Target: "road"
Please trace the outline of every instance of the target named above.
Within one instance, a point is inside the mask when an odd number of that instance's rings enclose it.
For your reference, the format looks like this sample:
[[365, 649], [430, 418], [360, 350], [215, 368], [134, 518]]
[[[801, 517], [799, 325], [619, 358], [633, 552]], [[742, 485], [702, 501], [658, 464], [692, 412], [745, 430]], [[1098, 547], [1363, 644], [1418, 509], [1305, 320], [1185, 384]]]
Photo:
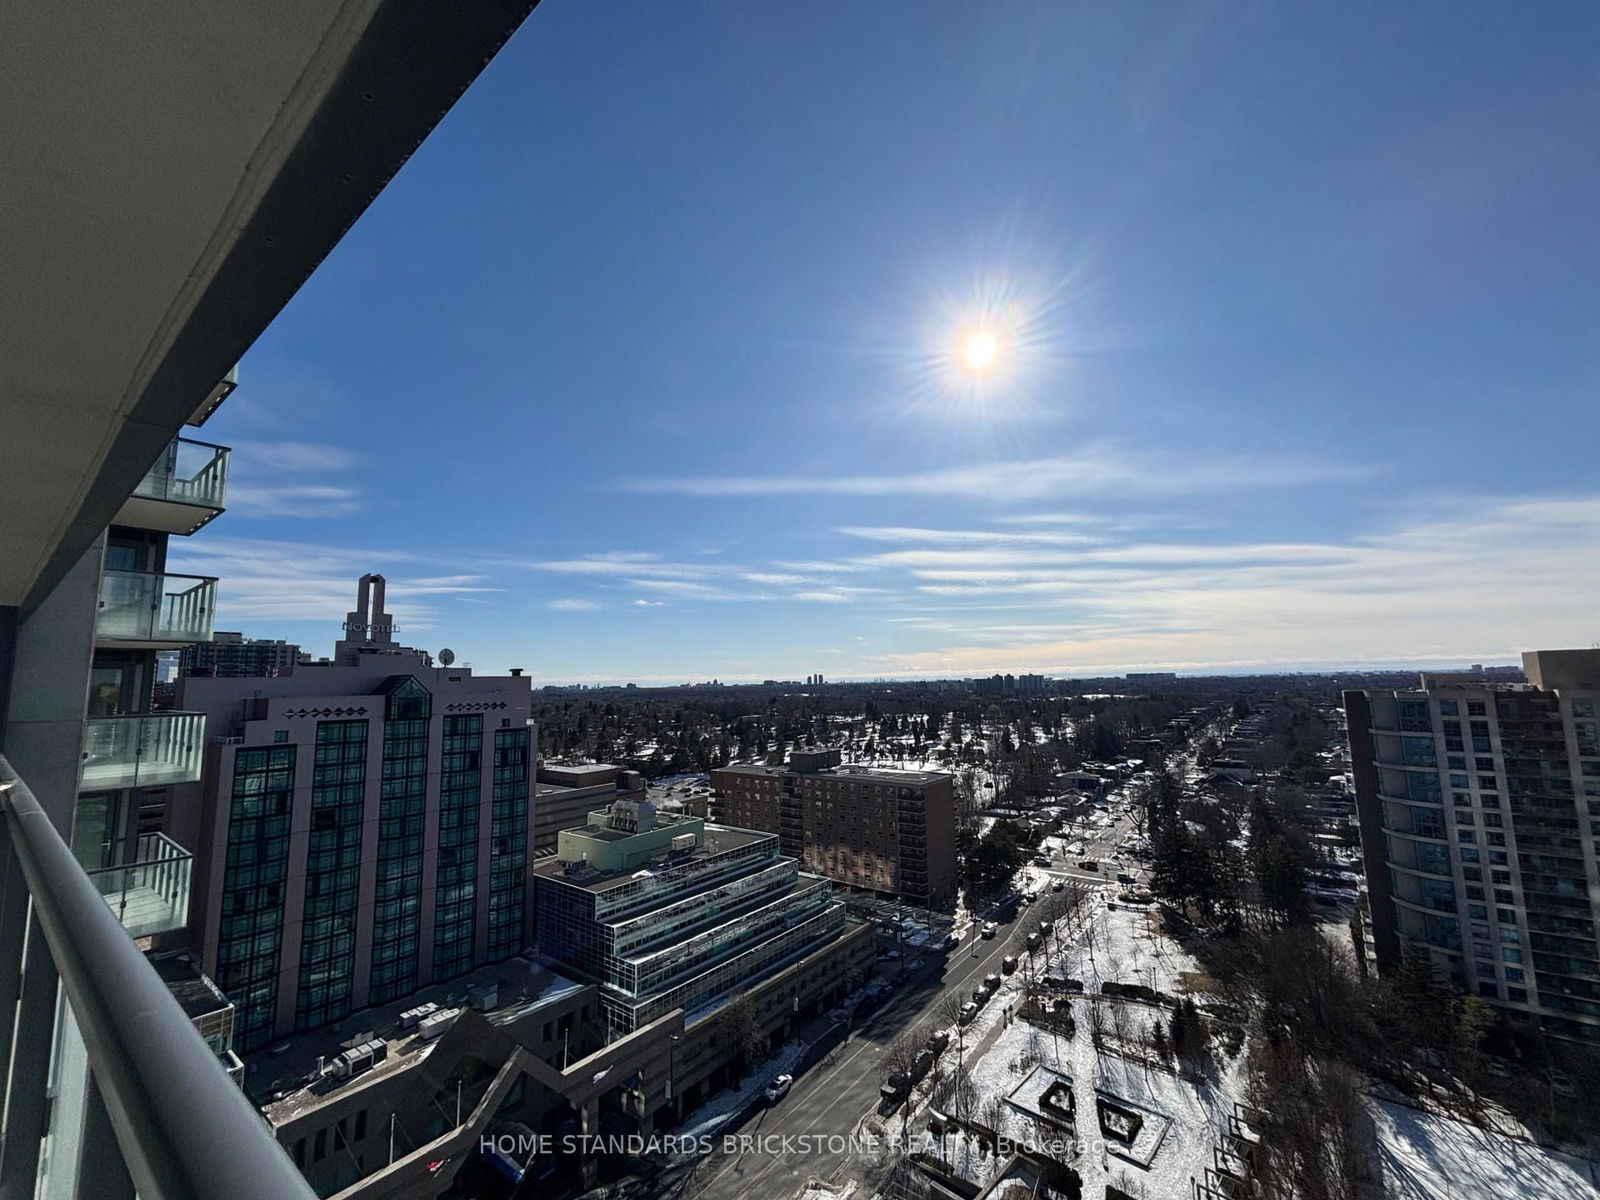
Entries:
[[[851, 1150], [843, 1141], [866, 1115], [877, 1110], [884, 1073], [881, 1060], [888, 1045], [906, 1029], [944, 1025], [933, 1013], [944, 993], [953, 990], [965, 995], [988, 974], [999, 973], [1004, 956], [1019, 952], [1014, 940], [1019, 930], [1033, 927], [1026, 906], [989, 941], [974, 936], [941, 958], [929, 951], [922, 954], [935, 962], [899, 988], [887, 1004], [854, 1028], [832, 1054], [798, 1077], [790, 1094], [774, 1107], [759, 1103], [746, 1117], [723, 1130], [724, 1135], [762, 1138], [761, 1146], [734, 1153], [716, 1152], [699, 1161], [687, 1175], [674, 1181], [673, 1195], [701, 1200], [741, 1200], [749, 1196], [778, 1197], [793, 1195], [812, 1177], [837, 1182], [851, 1167]], [[1136, 813], [1118, 813], [1115, 823], [1084, 836], [1085, 849], [1081, 857], [1103, 860], [1109, 869], [1088, 873], [1073, 866], [1050, 869], [1049, 874], [1114, 888], [1117, 869], [1112, 863], [1117, 845], [1131, 833], [1139, 818]]]
[[[967, 994], [986, 975], [999, 972], [1005, 955], [1018, 953], [1017, 936], [1034, 925], [1025, 906], [988, 941], [974, 936], [942, 957], [931, 951], [921, 953], [930, 964], [899, 988], [887, 1004], [850, 1029], [847, 1037], [825, 1058], [798, 1077], [789, 1095], [775, 1105], [758, 1104], [723, 1130], [723, 1136], [761, 1139], [759, 1146], [715, 1152], [661, 1179], [662, 1191], [681, 1200], [744, 1200], [749, 1196], [792, 1197], [812, 1178], [838, 1183], [853, 1169], [859, 1174], [865, 1164], [854, 1162], [848, 1138], [868, 1114], [877, 1111], [884, 1074], [881, 1059], [892, 1041], [907, 1029], [945, 1025], [933, 1013], [946, 991]], [[1126, 785], [1111, 792], [1113, 823], [1067, 838], [1085, 843], [1082, 853], [1048, 868], [1031, 868], [1038, 873], [1115, 889], [1118, 871], [1144, 878], [1143, 866], [1119, 853], [1120, 844], [1134, 833], [1140, 818], [1135, 786]], [[1192, 751], [1185, 750], [1170, 762], [1186, 778], [1192, 766]], [[1083, 871], [1076, 863], [1091, 858], [1102, 864], [1098, 871]]]
[[[712, 1200], [739, 1200], [751, 1196], [786, 1196], [799, 1189], [810, 1178], [836, 1179], [843, 1174], [851, 1157], [847, 1146], [827, 1143], [854, 1132], [857, 1122], [877, 1108], [883, 1076], [880, 1060], [886, 1048], [902, 1032], [922, 1024], [943, 1025], [932, 1013], [947, 990], [968, 993], [987, 974], [999, 972], [1002, 958], [1014, 951], [1005, 925], [993, 940], [967, 941], [900, 987], [888, 1003], [857, 1025], [831, 1055], [798, 1078], [791, 1093], [775, 1107], [757, 1106], [742, 1122], [727, 1128], [724, 1134], [768, 1138], [761, 1150], [734, 1154], [715, 1153], [700, 1161], [691, 1178], [684, 1181], [682, 1195]], [[794, 1147], [785, 1153], [778, 1140], [789, 1137]], [[1026, 923], [1027, 909], [1015, 920]]]

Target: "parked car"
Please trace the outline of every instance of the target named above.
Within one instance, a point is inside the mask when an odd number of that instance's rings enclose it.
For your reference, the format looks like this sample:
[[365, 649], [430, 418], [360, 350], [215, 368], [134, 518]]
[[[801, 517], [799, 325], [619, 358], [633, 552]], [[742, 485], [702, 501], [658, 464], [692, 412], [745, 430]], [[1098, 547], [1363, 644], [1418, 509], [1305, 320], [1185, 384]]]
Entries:
[[1042, 936], [1049, 936], [1053, 931], [1056, 924], [1052, 921], [1047, 919], [1040, 921], [1038, 928], [1039, 932]]
[[934, 1052], [928, 1049], [924, 1049], [915, 1056], [911, 1070], [911, 1079], [918, 1082], [925, 1077], [931, 1069], [936, 1056]]
[[976, 1016], [979, 1010], [979, 1004], [969, 1002], [963, 1006], [958, 1017], [958, 1023], [964, 1026], [970, 1023]]
[[909, 1088], [909, 1082], [905, 1076], [898, 1073], [889, 1077], [880, 1088], [880, 1095], [884, 1101], [894, 1103], [904, 1097]]
[[1027, 934], [1026, 941], [1026, 947], [1031, 952], [1036, 951], [1040, 946], [1042, 939], [1038, 932], [1034, 931]]
[[765, 1098], [768, 1103], [775, 1103], [788, 1094], [793, 1084], [793, 1076], [788, 1074], [780, 1074], [769, 1084], [764, 1093]]
[[1133, 875], [1123, 872], [1119, 872], [1116, 877], [1117, 883], [1125, 885], [1134, 885], [1136, 881]]
[[1002, 982], [1002, 977], [998, 974], [990, 974], [983, 980], [983, 985], [991, 994], [999, 988]]
[[940, 1053], [949, 1045], [950, 1035], [946, 1030], [934, 1030], [929, 1036], [927, 1043], [927, 1047], [936, 1054]]
[[1040, 853], [1034, 857], [1033, 862], [1038, 866], [1046, 868], [1050, 867], [1053, 861], [1048, 854]]
[[1060, 879], [1054, 879], [1051, 885], [1051, 891], [1057, 893], [1064, 891], [1064, 881]]
[[971, 991], [972, 1003], [976, 1005], [981, 1005], [986, 1002], [990, 994], [988, 990], [980, 984]]
[[1006, 956], [1002, 962], [1002, 971], [1007, 974], [1013, 973], [1016, 969], [1018, 964], [1018, 959], [1014, 956]]
[[1099, 871], [1099, 864], [1097, 860], [1089, 859], [1082, 859], [1079, 864], [1080, 868], [1086, 871]]
[[981, 935], [984, 939], [991, 939], [996, 935], [997, 929], [997, 925], [992, 921], [988, 921], [982, 926]]

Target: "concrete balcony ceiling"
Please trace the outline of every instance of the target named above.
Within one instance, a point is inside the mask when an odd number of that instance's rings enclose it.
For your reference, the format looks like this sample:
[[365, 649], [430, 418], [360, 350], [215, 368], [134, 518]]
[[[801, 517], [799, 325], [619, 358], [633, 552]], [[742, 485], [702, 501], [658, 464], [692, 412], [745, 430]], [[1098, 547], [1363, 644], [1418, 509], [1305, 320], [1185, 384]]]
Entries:
[[35, 605], [108, 523], [182, 425], [198, 417], [214, 389], [532, 9], [530, 0], [474, 0], [469, 4], [428, 4], [405, 0], [171, 0], [157, 5], [85, 0], [68, 4], [12, 4], [0, 9], [0, 143], [8, 169], [0, 173], [0, 422], [0, 605]]

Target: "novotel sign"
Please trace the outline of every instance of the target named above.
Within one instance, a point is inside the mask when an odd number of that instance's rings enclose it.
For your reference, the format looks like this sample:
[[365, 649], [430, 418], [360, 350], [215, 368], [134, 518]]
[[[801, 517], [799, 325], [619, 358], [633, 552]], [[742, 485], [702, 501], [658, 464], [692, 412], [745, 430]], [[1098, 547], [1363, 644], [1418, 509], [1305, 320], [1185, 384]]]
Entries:
[[378, 635], [390, 635], [400, 632], [400, 626], [393, 624], [383, 624], [346, 621], [341, 625], [345, 632], [351, 634], [359, 634], [368, 638]]

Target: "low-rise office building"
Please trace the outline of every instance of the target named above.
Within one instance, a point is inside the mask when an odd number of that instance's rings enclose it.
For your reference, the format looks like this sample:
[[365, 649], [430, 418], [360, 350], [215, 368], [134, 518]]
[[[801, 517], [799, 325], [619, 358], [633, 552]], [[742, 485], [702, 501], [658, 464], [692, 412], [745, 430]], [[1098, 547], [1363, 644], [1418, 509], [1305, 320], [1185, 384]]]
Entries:
[[801, 872], [797, 861], [780, 853], [779, 839], [773, 834], [707, 824], [702, 818], [657, 813], [649, 802], [616, 801], [609, 810], [591, 812], [587, 826], [561, 833], [557, 855], [534, 865], [540, 952], [561, 969], [600, 984], [607, 1025], [622, 1034], [680, 1008], [696, 1021], [762, 979], [833, 946], [846, 931], [846, 912], [825, 879]]
[[954, 779], [949, 773], [841, 765], [839, 750], [793, 750], [786, 766], [738, 765], [712, 770], [716, 818], [730, 825], [780, 834], [782, 852], [796, 858], [809, 870], [846, 884], [933, 905], [952, 902], [957, 888]]
[[534, 802], [535, 852], [539, 854], [555, 853], [561, 830], [583, 826], [590, 811], [608, 807], [616, 799], [645, 800], [647, 788], [642, 774], [610, 764], [554, 764], [541, 761], [538, 766]]

